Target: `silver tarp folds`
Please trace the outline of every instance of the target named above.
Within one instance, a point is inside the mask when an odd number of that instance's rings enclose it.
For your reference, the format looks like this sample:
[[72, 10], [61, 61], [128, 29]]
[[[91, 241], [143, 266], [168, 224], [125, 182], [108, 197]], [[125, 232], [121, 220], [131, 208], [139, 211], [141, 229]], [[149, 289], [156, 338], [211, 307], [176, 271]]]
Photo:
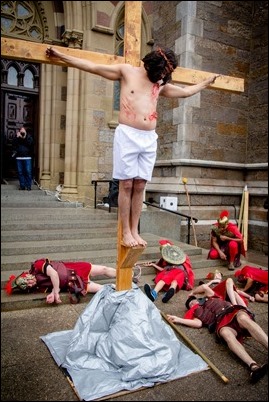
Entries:
[[178, 339], [169, 325], [163, 321], [161, 314], [155, 306], [135, 284], [131, 290], [121, 291], [116, 291], [113, 285], [105, 285], [91, 300], [77, 321], [73, 330], [50, 333], [40, 337], [48, 348], [57, 365], [66, 369], [72, 379], [74, 385], [79, 396], [82, 400], [89, 401], [125, 390], [135, 390], [142, 387], [151, 387], [155, 384], [165, 382], [179, 378], [207, 369], [208, 367], [201, 357], [191, 351]]

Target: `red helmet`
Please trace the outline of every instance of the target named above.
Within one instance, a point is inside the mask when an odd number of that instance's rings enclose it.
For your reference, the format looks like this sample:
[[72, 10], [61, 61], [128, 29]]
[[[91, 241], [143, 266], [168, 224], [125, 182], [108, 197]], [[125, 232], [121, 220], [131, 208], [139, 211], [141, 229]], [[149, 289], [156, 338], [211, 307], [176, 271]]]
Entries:
[[32, 288], [36, 285], [36, 277], [28, 272], [29, 271], [23, 271], [19, 276], [11, 275], [9, 279], [4, 288], [7, 293], [7, 294], [11, 295], [13, 291], [13, 290], [17, 288], [21, 290], [26, 291]]
[[169, 240], [163, 239], [159, 240], [160, 247], [161, 246], [163, 246], [169, 244], [169, 245], [173, 245], [174, 243]]

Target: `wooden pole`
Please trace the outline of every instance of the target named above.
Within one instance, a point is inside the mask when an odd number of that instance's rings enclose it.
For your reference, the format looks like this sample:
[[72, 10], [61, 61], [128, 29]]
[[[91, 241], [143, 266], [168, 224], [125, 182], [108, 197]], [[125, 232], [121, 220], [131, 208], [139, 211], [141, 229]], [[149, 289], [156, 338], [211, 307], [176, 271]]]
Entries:
[[248, 218], [249, 200], [249, 193], [246, 188], [246, 190], [244, 192], [244, 205], [243, 224], [243, 230], [244, 246], [246, 252], [248, 248]]
[[[142, 1], [125, 1], [125, 26], [124, 49], [125, 62], [134, 66], [138, 66], [140, 62], [141, 26], [142, 22], [141, 16], [142, 16]], [[122, 244], [122, 224], [120, 216], [120, 206], [118, 209], [118, 226], [117, 249], [117, 257], [116, 290], [119, 291], [132, 289], [132, 272], [133, 267], [142, 253], [146, 248], [141, 246], [131, 247], [127, 247]]]
[[187, 179], [185, 178], [182, 179], [183, 182], [186, 194], [189, 208], [189, 213], [191, 217], [191, 221], [192, 225], [194, 238], [195, 244], [196, 248], [197, 246], [197, 241], [196, 232], [193, 219], [192, 217], [192, 213], [191, 208], [190, 199], [186, 183], [187, 183]]
[[244, 208], [244, 196], [245, 192], [243, 191], [242, 195], [241, 204], [239, 215], [238, 226], [239, 231], [241, 231], [242, 220]]
[[166, 320], [169, 325], [180, 335], [193, 350], [203, 358], [203, 359], [216, 374], [226, 383], [230, 382], [229, 381], [228, 378], [224, 376], [218, 368], [204, 355], [202, 351], [200, 351], [196, 345], [179, 329], [175, 324], [169, 321], [166, 315], [162, 312], [161, 313], [162, 317]]

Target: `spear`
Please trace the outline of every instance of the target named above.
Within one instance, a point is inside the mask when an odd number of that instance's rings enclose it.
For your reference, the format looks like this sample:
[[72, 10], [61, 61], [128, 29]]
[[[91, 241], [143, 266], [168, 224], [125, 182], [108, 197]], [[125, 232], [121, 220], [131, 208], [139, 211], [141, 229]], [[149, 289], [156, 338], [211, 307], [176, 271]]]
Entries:
[[182, 178], [182, 182], [184, 185], [184, 187], [186, 192], [189, 209], [189, 213], [191, 218], [192, 228], [193, 228], [193, 232], [195, 244], [196, 248], [197, 246], [197, 241], [195, 228], [194, 223], [192, 216], [191, 206], [190, 201], [190, 199], [187, 187], [187, 178]]

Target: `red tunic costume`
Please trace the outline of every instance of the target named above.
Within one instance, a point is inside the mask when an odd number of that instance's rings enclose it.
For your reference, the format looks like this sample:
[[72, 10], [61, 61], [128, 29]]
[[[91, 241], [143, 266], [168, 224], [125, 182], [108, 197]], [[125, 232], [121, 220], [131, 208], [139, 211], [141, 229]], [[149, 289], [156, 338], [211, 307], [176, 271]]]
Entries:
[[164, 289], [167, 292], [172, 282], [175, 281], [177, 282], [177, 286], [176, 291], [177, 292], [181, 289], [185, 290], [189, 290], [193, 289], [195, 277], [192, 269], [191, 262], [187, 255], [184, 263], [180, 265], [170, 264], [162, 258], [158, 261], [157, 265], [164, 269], [163, 271], [159, 272], [156, 276], [154, 280], [155, 284], [156, 284], [161, 280], [165, 282]]
[[[228, 280], [223, 280], [218, 284], [211, 288], [214, 292], [215, 296], [219, 297], [224, 300], [229, 301], [230, 301], [228, 294], [227, 295], [226, 282]], [[248, 305], [248, 299], [245, 297], [240, 295], [241, 299], [242, 298], [246, 305]], [[236, 292], [236, 288], [237, 287], [233, 286], [234, 291]]]
[[[83, 282], [85, 290], [87, 289], [87, 284], [89, 281], [89, 277], [92, 265], [88, 262], [80, 261], [70, 262], [64, 261], [63, 263], [68, 271], [73, 271], [79, 276], [80, 276]], [[33, 263], [35, 271], [46, 274], [43, 269], [45, 262], [46, 264], [46, 259], [39, 259], [41, 260], [37, 260]], [[50, 264], [53, 268], [53, 265], [57, 266], [58, 262], [59, 261], [49, 261], [49, 266]], [[62, 278], [60, 272], [59, 273], [60, 281], [61, 283], [61, 279], [65, 282], [65, 278]], [[61, 287], [65, 287], [65, 284], [60, 284]]]
[[192, 319], [196, 318], [200, 320], [203, 324], [203, 326], [209, 327], [212, 323], [216, 323], [215, 331], [217, 336], [220, 338], [219, 332], [221, 328], [227, 326], [233, 329], [237, 332], [237, 337], [238, 341], [242, 343], [243, 339], [250, 335], [248, 331], [240, 327], [237, 321], [236, 317], [238, 312], [243, 309], [253, 320], [254, 316], [245, 307], [237, 305], [233, 306], [230, 302], [226, 301], [219, 297], [214, 296], [209, 298], [204, 298], [201, 304], [196, 304], [187, 311], [184, 316], [185, 319]]
[[253, 288], [252, 286], [248, 289], [245, 292], [251, 294], [254, 289], [254, 288], [259, 291], [261, 291], [264, 293], [268, 293], [268, 270], [266, 270], [256, 267], [246, 266], [241, 269], [242, 270], [237, 270], [234, 275], [237, 277], [239, 282], [246, 282], [248, 278], [249, 278], [255, 282]]
[[220, 231], [218, 222], [211, 226], [211, 247], [208, 254], [208, 259], [219, 259], [220, 257], [218, 252], [213, 246], [212, 237], [215, 237], [220, 248], [226, 255], [229, 261], [233, 261], [235, 267], [240, 266], [240, 255], [245, 256], [245, 251], [243, 242], [241, 243], [232, 240], [228, 240], [222, 241], [219, 236], [222, 235], [232, 238], [237, 238], [242, 239], [243, 237], [235, 224], [228, 222], [227, 226], [225, 230]]

